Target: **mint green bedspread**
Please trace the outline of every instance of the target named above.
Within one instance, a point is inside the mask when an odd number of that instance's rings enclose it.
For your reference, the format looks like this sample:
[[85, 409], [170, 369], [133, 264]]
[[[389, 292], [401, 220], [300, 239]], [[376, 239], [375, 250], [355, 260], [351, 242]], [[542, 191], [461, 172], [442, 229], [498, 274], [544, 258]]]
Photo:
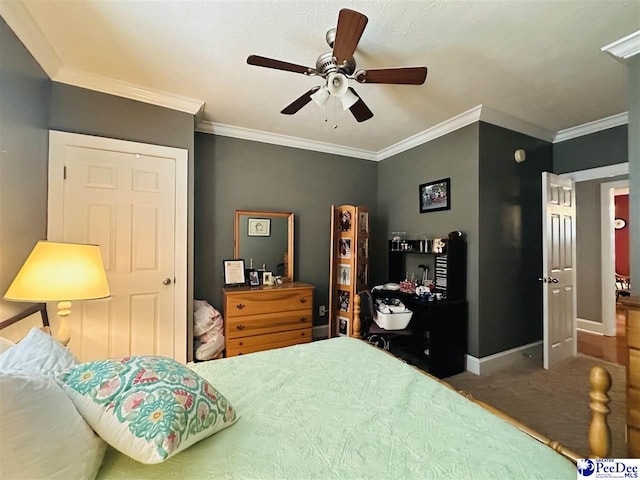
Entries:
[[213, 383], [235, 407], [241, 418], [237, 423], [158, 465], [142, 465], [112, 449], [107, 452], [97, 479], [403, 479], [424, 478], [487, 479], [576, 479], [576, 468], [571, 462], [458, 394], [387, 354], [359, 340], [341, 337], [335, 339], [191, 365], [193, 369]]

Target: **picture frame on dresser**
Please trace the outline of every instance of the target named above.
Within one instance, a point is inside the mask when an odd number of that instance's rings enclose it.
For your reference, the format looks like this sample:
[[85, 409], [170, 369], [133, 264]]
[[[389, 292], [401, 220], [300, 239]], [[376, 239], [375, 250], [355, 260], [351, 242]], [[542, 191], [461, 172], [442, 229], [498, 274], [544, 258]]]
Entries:
[[228, 259], [223, 261], [223, 265], [224, 283], [225, 287], [237, 286], [246, 284], [245, 267], [244, 259]]

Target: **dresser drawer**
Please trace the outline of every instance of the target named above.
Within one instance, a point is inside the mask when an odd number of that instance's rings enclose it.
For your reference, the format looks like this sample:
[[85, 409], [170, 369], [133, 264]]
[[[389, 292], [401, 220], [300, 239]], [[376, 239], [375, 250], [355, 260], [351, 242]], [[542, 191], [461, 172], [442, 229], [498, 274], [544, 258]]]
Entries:
[[640, 350], [629, 349], [629, 363], [627, 371], [627, 375], [628, 385], [631, 387], [640, 388]]
[[[228, 346], [226, 352], [226, 356], [229, 357], [246, 354], [272, 349], [285, 347], [303, 343], [309, 343], [311, 340], [311, 329], [307, 329], [301, 332], [306, 334], [303, 336], [299, 334], [295, 337], [282, 340], [271, 341], [267, 343], [262, 343], [254, 345], [249, 345], [245, 344], [241, 346], [233, 347]], [[253, 337], [247, 337], [261, 341], [262, 337], [266, 340], [269, 339], [273, 340], [274, 335], [265, 335], [265, 336]], [[279, 336], [284, 334], [275, 334]]]
[[636, 428], [640, 430], [640, 389], [632, 388], [627, 388], [627, 408], [628, 412], [627, 419], [627, 424]]
[[311, 328], [313, 319], [312, 310], [310, 307], [305, 310], [281, 312], [275, 314], [271, 313], [259, 315], [227, 317], [226, 322], [226, 338], [229, 339], [258, 335], [262, 335], [295, 329]]
[[311, 334], [311, 328], [303, 328], [305, 329], [292, 330], [276, 333], [236, 338], [225, 341], [227, 348], [231, 350], [243, 347], [250, 347], [293, 340], [306, 340]]
[[244, 316], [295, 310], [304, 310], [313, 308], [313, 288], [300, 289], [286, 290], [284, 289], [264, 290], [257, 294], [251, 291], [241, 292], [231, 295], [226, 295], [225, 306], [225, 316], [227, 320], [239, 315]]
[[640, 458], [640, 430], [627, 425], [627, 438], [628, 454], [628, 458]]
[[629, 309], [627, 313], [627, 338], [629, 347], [636, 348], [640, 348], [640, 310]]

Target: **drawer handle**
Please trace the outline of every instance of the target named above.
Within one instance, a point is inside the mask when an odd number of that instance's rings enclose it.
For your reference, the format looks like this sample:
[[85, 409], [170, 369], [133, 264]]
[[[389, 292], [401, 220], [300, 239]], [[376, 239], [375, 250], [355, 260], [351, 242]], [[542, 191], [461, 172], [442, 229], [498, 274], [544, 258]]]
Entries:
[[304, 322], [308, 319], [305, 317], [301, 317], [300, 320], [300, 322]]
[[244, 345], [243, 344], [242, 340], [241, 343], [240, 341], [238, 345], [240, 346]]
[[306, 297], [302, 297], [301, 299], [300, 297], [300, 301], [301, 303], [305, 303], [307, 302], [307, 298]]
[[235, 306], [239, 309], [243, 309], [245, 306], [244, 304], [240, 303], [239, 303]]
[[305, 332], [301, 332], [301, 336], [305, 336]]
[[239, 330], [243, 330], [245, 327], [245, 325], [243, 324], [239, 324], [235, 327]]

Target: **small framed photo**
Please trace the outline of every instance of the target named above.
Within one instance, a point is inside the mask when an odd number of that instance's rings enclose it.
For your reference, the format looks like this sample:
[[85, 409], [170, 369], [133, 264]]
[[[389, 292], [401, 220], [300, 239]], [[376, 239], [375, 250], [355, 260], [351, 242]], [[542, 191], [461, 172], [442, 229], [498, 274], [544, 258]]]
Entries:
[[249, 270], [248, 276], [249, 280], [249, 284], [252, 286], [259, 286], [260, 284], [260, 279], [259, 272], [256, 270]]
[[231, 259], [227, 260], [223, 260], [224, 282], [225, 286], [244, 285], [246, 282], [244, 263], [244, 259]]
[[450, 187], [450, 178], [443, 179], [430, 182], [419, 185], [419, 203], [420, 213], [432, 212], [435, 211], [448, 210], [451, 208]]
[[338, 264], [338, 284], [347, 286], [351, 284], [351, 266], [347, 264]]
[[359, 231], [362, 233], [368, 233], [369, 229], [368, 222], [369, 219], [368, 212], [359, 212]]
[[367, 264], [359, 264], [358, 267], [357, 280], [357, 284], [360, 285], [367, 285], [368, 278], [367, 277]]
[[339, 226], [339, 231], [343, 232], [347, 232], [351, 231], [352, 218], [351, 213], [352, 212], [346, 211], [342, 211], [341, 213], [340, 211]]
[[267, 237], [270, 236], [270, 224], [271, 220], [262, 218], [248, 218], [248, 236], [263, 236]]
[[339, 241], [339, 257], [342, 258], [351, 258], [351, 239], [349, 238], [340, 238]]
[[368, 239], [366, 238], [359, 238], [358, 241], [358, 257], [362, 259], [364, 259], [368, 258]]
[[347, 317], [339, 316], [338, 319], [338, 335], [341, 336], [350, 336], [350, 319]]
[[338, 308], [340, 311], [349, 312], [350, 310], [350, 292], [348, 291], [339, 290], [337, 296]]
[[262, 281], [263, 285], [272, 285], [273, 281], [272, 272], [270, 271], [266, 271], [262, 272]]

